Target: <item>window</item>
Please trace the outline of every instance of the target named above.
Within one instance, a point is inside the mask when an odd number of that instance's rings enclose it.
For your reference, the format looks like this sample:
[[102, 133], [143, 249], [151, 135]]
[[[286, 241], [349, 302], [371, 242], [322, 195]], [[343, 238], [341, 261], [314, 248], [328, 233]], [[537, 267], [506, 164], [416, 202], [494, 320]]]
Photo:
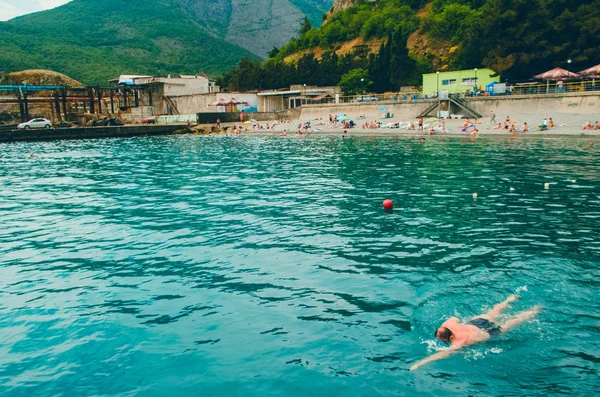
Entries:
[[456, 79], [450, 79], [446, 80], [442, 80], [442, 86], [455, 85], [456, 83]]
[[477, 79], [475, 78], [463, 78], [462, 81], [461, 85], [467, 85], [465, 86], [473, 85], [477, 83]]

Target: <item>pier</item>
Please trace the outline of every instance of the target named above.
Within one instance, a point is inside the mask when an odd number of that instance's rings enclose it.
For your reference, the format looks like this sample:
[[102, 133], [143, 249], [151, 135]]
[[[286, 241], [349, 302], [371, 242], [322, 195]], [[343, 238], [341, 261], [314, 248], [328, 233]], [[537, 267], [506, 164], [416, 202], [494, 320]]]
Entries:
[[116, 138], [123, 138], [143, 136], [148, 136], [169, 135], [193, 132], [184, 124], [173, 124], [169, 125], [146, 125], [124, 126], [86, 127], [57, 128], [39, 129], [0, 129], [0, 143], [6, 142], [29, 141], [39, 141], [56, 140], [79, 139]]

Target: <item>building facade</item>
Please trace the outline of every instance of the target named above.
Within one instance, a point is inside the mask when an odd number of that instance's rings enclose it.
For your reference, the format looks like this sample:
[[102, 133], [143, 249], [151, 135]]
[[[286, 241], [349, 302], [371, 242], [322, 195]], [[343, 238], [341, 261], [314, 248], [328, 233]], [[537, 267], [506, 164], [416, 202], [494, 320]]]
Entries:
[[482, 87], [483, 90], [489, 84], [493, 82], [500, 82], [500, 77], [493, 70], [486, 68], [479, 69], [475, 68], [473, 69], [423, 74], [423, 96], [435, 97], [437, 92], [446, 92], [450, 94], [459, 93], [464, 93], [468, 91], [473, 91], [474, 87]]

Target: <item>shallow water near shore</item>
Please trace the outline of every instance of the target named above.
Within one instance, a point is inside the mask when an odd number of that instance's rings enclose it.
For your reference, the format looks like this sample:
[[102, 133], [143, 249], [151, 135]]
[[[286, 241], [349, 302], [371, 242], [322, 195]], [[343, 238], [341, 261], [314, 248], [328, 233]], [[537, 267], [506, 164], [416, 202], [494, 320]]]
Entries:
[[[0, 144], [0, 391], [1, 395], [222, 396], [552, 395], [557, 394], [591, 395], [599, 391], [600, 351], [600, 150], [583, 140], [439, 139], [420, 144], [416, 138], [263, 137], [182, 136], [172, 137]], [[478, 314], [517, 291], [522, 297], [506, 311], [510, 315], [540, 303], [544, 308], [539, 317], [496, 339], [467, 349], [463, 353], [409, 372], [412, 363], [443, 347], [433, 339], [434, 329], [453, 314], [465, 319]], [[385, 214], [380, 203], [390, 197], [396, 210]]]

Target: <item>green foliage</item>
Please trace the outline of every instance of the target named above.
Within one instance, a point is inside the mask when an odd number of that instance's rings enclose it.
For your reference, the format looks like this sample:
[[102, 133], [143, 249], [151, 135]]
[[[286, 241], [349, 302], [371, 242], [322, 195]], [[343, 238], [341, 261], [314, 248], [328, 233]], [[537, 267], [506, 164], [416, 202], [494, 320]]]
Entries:
[[300, 25], [300, 33], [301, 35], [306, 33], [310, 30], [312, 29], [312, 25], [309, 19], [305, 16]]
[[557, 66], [567, 67], [566, 60], [572, 58], [576, 71], [600, 63], [600, 54], [597, 50], [600, 42], [600, 0], [575, 1], [551, 0], [434, 0], [429, 14], [424, 18], [422, 27], [431, 37], [448, 41], [458, 49], [448, 57], [449, 64], [453, 69], [474, 67], [485, 65], [512, 80], [529, 78], [533, 75]]
[[336, 13], [319, 29], [301, 30], [301, 36], [282, 48], [279, 55], [282, 59], [288, 55], [301, 50], [319, 46], [325, 49], [331, 49], [338, 43], [360, 37], [366, 40], [385, 37], [388, 33], [398, 30], [402, 31], [406, 36], [418, 29], [420, 21], [416, 14], [416, 8], [425, 3], [424, 1], [379, 0], [375, 9], [372, 4], [365, 1], [359, 1], [346, 9]]
[[[122, 74], [194, 74], [202, 70], [210, 74], [217, 75], [234, 66], [243, 58], [258, 59], [255, 55], [225, 40], [231, 17], [231, 6], [218, 7], [212, 0], [75, 0], [59, 8], [17, 18], [8, 22], [0, 22], [0, 72], [5, 72], [36, 68], [51, 69], [65, 74], [87, 84], [107, 84], [107, 80]], [[308, 14], [308, 20], [320, 24], [321, 14], [328, 9], [331, 0], [292, 0], [294, 4]]]
[[262, 63], [246, 59], [242, 60], [238, 66], [233, 68], [222, 76], [217, 82], [220, 86], [231, 91], [245, 91], [263, 89], [275, 89], [288, 87], [293, 84], [301, 84], [325, 86], [336, 86], [344, 73], [351, 69], [368, 67], [367, 61], [352, 54], [340, 57], [333, 52], [325, 52], [320, 60], [316, 59], [312, 53], [306, 54], [298, 60], [297, 64], [287, 63], [281, 60], [271, 58]]
[[[362, 0], [358, 0], [351, 6], [334, 14], [322, 28], [309, 30], [282, 48], [277, 57], [281, 61], [288, 55], [318, 46], [326, 50], [333, 50], [343, 42], [359, 37], [365, 41], [388, 38], [378, 54], [371, 57], [368, 67], [375, 91], [395, 89], [400, 85], [418, 83], [420, 73], [433, 71], [432, 62], [436, 57], [453, 69], [487, 66], [511, 80], [529, 78], [533, 75], [557, 66], [567, 67], [566, 60], [572, 58], [574, 71], [600, 63], [600, 0], [378, 0], [376, 4]], [[451, 52], [432, 54], [431, 58], [425, 55], [420, 59], [411, 59], [406, 49], [406, 39], [420, 27], [431, 43], [443, 43], [445, 48], [452, 47]], [[420, 19], [416, 14], [426, 3], [430, 3], [429, 12]], [[348, 72], [353, 68], [341, 65], [342, 73]], [[390, 41], [393, 35], [395, 42]]]
[[371, 87], [373, 83], [369, 78], [368, 72], [361, 68], [356, 68], [358, 69], [353, 69], [346, 73], [342, 76], [338, 85], [346, 95], [352, 95], [364, 93], [368, 92]]
[[274, 47], [268, 54], [268, 58], [275, 58], [279, 52], [280, 50], [278, 48]]

